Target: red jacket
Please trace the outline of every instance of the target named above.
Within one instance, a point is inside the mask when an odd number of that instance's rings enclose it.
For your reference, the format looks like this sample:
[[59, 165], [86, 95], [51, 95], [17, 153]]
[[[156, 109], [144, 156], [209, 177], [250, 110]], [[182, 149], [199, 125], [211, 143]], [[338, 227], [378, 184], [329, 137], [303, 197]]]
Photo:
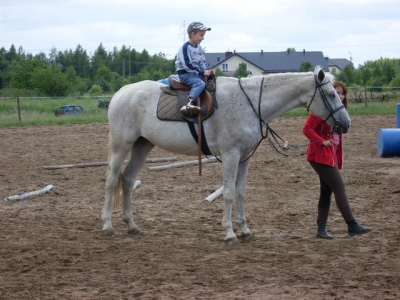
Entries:
[[343, 158], [342, 137], [341, 133], [339, 139], [339, 144], [337, 148], [333, 144], [329, 146], [323, 146], [323, 141], [332, 139], [331, 126], [323, 121], [322, 119], [310, 113], [303, 127], [303, 133], [309, 140], [309, 144], [307, 148], [307, 155], [306, 157], [307, 161], [312, 161], [314, 162], [331, 166], [335, 166], [337, 161], [337, 167], [341, 170], [343, 166]]

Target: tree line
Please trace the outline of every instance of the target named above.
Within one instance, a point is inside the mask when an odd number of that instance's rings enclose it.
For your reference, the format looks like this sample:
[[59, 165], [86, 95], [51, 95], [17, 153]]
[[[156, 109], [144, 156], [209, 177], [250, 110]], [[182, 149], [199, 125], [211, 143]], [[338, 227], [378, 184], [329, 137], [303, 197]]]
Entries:
[[[0, 96], [58, 96], [91, 94], [114, 93], [124, 85], [144, 80], [157, 80], [167, 77], [175, 72], [174, 59], [167, 59], [166, 55], [162, 53], [151, 55], [145, 50], [138, 52], [133, 48], [123, 45], [120, 50], [116, 47], [111, 51], [107, 51], [101, 43], [91, 56], [80, 44], [73, 50], [58, 51], [54, 47], [47, 56], [44, 52], [33, 55], [25, 52], [21, 46], [17, 50], [13, 44], [8, 51], [4, 47], [0, 49]], [[387, 87], [400, 87], [400, 59], [381, 58], [374, 61], [368, 61], [356, 68], [348, 66], [338, 74], [335, 74], [337, 79], [342, 81], [349, 86], [371, 86], [378, 90]], [[310, 63], [304, 61], [300, 67], [301, 72], [310, 71], [312, 67]], [[239, 78], [246, 76], [246, 69], [243, 65], [234, 75]], [[222, 70], [216, 69], [216, 75], [223, 75]]]
[[85, 49], [79, 45], [73, 50], [58, 51], [54, 47], [47, 56], [44, 52], [33, 55], [25, 52], [21, 46], [17, 50], [13, 44], [8, 51], [4, 47], [0, 49], [0, 95], [7, 96], [13, 95], [58, 96], [91, 94], [112, 93], [129, 83], [141, 81], [146, 79], [155, 80], [164, 78], [175, 72], [174, 60], [168, 60], [164, 54], [151, 55], [145, 50], [139, 52], [124, 45], [119, 49], [115, 47], [112, 51], [107, 51], [101, 43], [93, 54], [89, 55]]

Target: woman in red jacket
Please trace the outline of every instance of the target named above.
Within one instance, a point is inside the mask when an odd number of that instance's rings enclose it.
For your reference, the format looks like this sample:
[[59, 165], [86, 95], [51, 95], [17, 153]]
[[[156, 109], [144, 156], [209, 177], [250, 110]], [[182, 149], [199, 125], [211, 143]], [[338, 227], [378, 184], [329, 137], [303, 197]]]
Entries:
[[[337, 206], [348, 226], [348, 233], [350, 236], [368, 233], [371, 229], [363, 226], [357, 223], [352, 214], [341, 173], [343, 162], [342, 133], [338, 134], [333, 132], [331, 126], [326, 123], [320, 118], [310, 113], [303, 127], [303, 133], [309, 140], [309, 144], [307, 150], [307, 160], [319, 176], [320, 182], [320, 195], [318, 204], [317, 231], [317, 237], [329, 239], [333, 237], [326, 231], [326, 225], [329, 213], [332, 191], [334, 194]], [[347, 97], [346, 99], [347, 90], [344, 84], [336, 81], [334, 85], [336, 91], [346, 109], [347, 109]]]

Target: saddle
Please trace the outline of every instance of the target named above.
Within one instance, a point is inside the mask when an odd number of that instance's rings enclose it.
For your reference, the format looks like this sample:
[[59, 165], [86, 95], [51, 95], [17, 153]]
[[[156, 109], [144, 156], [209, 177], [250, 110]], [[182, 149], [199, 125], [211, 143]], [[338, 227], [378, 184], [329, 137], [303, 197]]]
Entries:
[[[178, 121], [187, 122], [190, 131], [194, 140], [199, 144], [199, 150], [205, 155], [212, 155], [207, 143], [202, 122], [208, 118], [213, 114], [216, 103], [215, 99], [216, 79], [214, 75], [202, 78], [206, 82], [206, 87], [199, 97], [200, 101], [201, 112], [197, 115], [190, 116], [184, 115], [180, 112], [181, 107], [187, 104], [188, 94], [189, 96], [190, 87], [182, 83], [177, 75], [172, 75], [168, 77], [169, 86], [162, 86], [159, 88], [163, 91], [160, 96], [157, 108], [157, 116], [159, 120]], [[198, 118], [200, 114], [201, 118], [201, 125], [196, 133], [194, 123], [200, 124]], [[201, 176], [201, 160], [199, 157], [199, 171]], [[198, 99], [196, 99], [198, 106], [199, 102]]]
[[[178, 75], [170, 75], [168, 78], [169, 86], [164, 86], [160, 87], [163, 92], [160, 96], [157, 113], [158, 118], [162, 120], [185, 121], [193, 123], [197, 123], [198, 115], [188, 116], [190, 115], [184, 115], [179, 112], [181, 107], [187, 104], [188, 95], [191, 88], [180, 81]], [[200, 98], [201, 116], [202, 122], [213, 114], [215, 105], [214, 94], [216, 86], [215, 82], [216, 80], [214, 75], [206, 76], [202, 79], [206, 82], [206, 87], [199, 97]], [[199, 103], [198, 98], [195, 102]]]

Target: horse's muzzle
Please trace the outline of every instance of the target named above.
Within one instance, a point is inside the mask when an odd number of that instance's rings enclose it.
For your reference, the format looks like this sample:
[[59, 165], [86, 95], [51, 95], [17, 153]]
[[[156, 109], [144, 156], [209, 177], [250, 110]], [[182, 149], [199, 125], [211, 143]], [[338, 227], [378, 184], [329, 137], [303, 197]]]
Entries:
[[332, 131], [338, 134], [342, 133], [344, 134], [348, 132], [349, 128], [349, 126], [343, 126], [339, 121], [335, 121], [333, 127], [332, 126]]

